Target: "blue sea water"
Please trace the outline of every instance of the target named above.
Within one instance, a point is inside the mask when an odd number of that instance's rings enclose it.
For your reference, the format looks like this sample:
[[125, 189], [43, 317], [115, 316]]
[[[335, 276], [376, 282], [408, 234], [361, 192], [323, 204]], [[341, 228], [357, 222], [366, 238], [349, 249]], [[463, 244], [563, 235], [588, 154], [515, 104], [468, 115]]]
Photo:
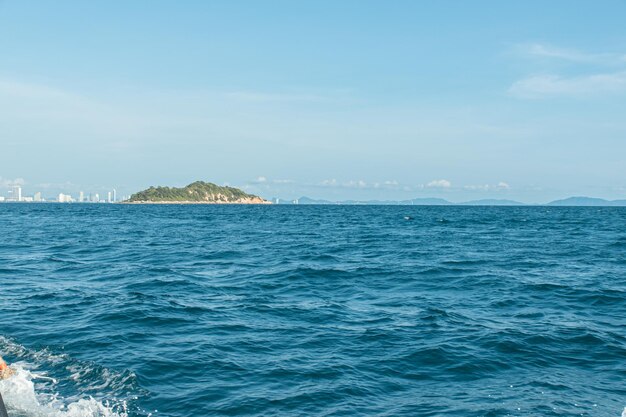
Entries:
[[626, 405], [626, 208], [350, 206], [236, 206], [1, 204], [0, 209], [0, 354], [16, 366], [19, 375], [0, 383], [0, 390], [12, 416], [618, 416]]

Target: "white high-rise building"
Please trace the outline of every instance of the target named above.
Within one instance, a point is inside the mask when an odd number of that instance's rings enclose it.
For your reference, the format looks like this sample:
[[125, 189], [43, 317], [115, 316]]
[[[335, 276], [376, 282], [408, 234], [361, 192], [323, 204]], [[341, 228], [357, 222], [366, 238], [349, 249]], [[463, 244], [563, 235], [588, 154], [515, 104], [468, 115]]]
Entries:
[[37, 192], [34, 194], [33, 201], [37, 202], [41, 202], [42, 200], [42, 196], [41, 192]]
[[84, 202], [84, 193], [85, 192], [81, 191], [79, 193], [79, 201], [80, 203]]
[[95, 202], [99, 202], [100, 200], [99, 194], [97, 193], [96, 193], [93, 200]]
[[20, 186], [18, 185], [13, 185], [11, 188], [11, 196], [10, 200], [15, 201], [21, 202], [22, 200], [22, 190]]
[[58, 196], [58, 202], [68, 203], [73, 202], [74, 202], [74, 200], [71, 195], [67, 194], [60, 193]]
[[110, 203], [112, 202], [112, 193], [109, 191], [107, 195], [107, 202]]
[[113, 202], [117, 202], [116, 189], [113, 189]]

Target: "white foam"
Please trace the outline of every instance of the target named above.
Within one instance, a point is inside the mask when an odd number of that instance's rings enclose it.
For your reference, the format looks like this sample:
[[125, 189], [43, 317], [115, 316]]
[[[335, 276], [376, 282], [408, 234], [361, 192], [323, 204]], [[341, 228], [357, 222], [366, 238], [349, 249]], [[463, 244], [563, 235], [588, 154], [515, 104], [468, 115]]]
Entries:
[[[134, 374], [130, 373], [121, 374], [86, 362], [84, 363], [73, 360], [66, 354], [55, 353], [46, 348], [37, 350], [27, 348], [4, 336], [0, 336], [0, 356], [7, 355], [18, 361], [11, 363], [12, 368], [16, 370], [16, 375], [6, 380], [0, 380], [0, 389], [11, 417], [128, 417], [127, 405], [125, 401], [116, 400], [112, 403], [98, 399], [103, 397], [117, 397], [138, 399], [127, 395], [126, 387], [133, 382]], [[71, 397], [64, 397], [59, 394], [59, 383], [63, 384], [65, 391], [73, 392]], [[48, 374], [45, 369], [53, 369], [60, 371], [59, 375]], [[66, 390], [69, 382], [73, 389]]]
[[0, 380], [0, 389], [10, 416], [21, 417], [127, 417], [128, 413], [122, 405], [123, 410], [119, 412], [113, 410], [111, 406], [93, 398], [79, 399], [75, 401], [67, 400], [56, 394], [37, 394], [33, 380], [42, 377], [25, 369], [23, 365], [19, 364], [14, 366], [16, 373], [10, 379]]

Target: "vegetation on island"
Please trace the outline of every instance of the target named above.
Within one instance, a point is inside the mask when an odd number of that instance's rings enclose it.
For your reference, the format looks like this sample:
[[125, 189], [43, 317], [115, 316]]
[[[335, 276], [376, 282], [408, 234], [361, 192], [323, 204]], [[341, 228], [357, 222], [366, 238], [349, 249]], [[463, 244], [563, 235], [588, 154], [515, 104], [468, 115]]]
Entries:
[[267, 203], [264, 199], [254, 195], [248, 194], [237, 188], [226, 186], [219, 186], [215, 184], [201, 181], [197, 181], [182, 188], [170, 187], [151, 187], [145, 190], [133, 194], [127, 202], [134, 203], [164, 203], [168, 202], [177, 203], [204, 203], [227, 204], [254, 203], [258, 204]]

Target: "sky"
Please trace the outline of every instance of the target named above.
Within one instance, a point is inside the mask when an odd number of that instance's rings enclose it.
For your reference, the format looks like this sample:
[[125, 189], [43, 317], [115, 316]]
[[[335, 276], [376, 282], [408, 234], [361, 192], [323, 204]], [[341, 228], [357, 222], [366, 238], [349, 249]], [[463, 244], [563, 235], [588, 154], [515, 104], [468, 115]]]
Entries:
[[322, 0], [282, 1], [208, 0], [204, 1], [117, 0], [0, 0], [0, 196], [13, 184], [21, 184], [25, 194], [88, 193], [117, 189], [120, 196], [154, 185], [182, 186], [197, 180], [237, 186], [266, 198], [395, 199], [442, 197], [452, 201], [497, 198], [539, 203], [576, 194], [620, 200], [626, 197], [626, 1], [504, 1]]

